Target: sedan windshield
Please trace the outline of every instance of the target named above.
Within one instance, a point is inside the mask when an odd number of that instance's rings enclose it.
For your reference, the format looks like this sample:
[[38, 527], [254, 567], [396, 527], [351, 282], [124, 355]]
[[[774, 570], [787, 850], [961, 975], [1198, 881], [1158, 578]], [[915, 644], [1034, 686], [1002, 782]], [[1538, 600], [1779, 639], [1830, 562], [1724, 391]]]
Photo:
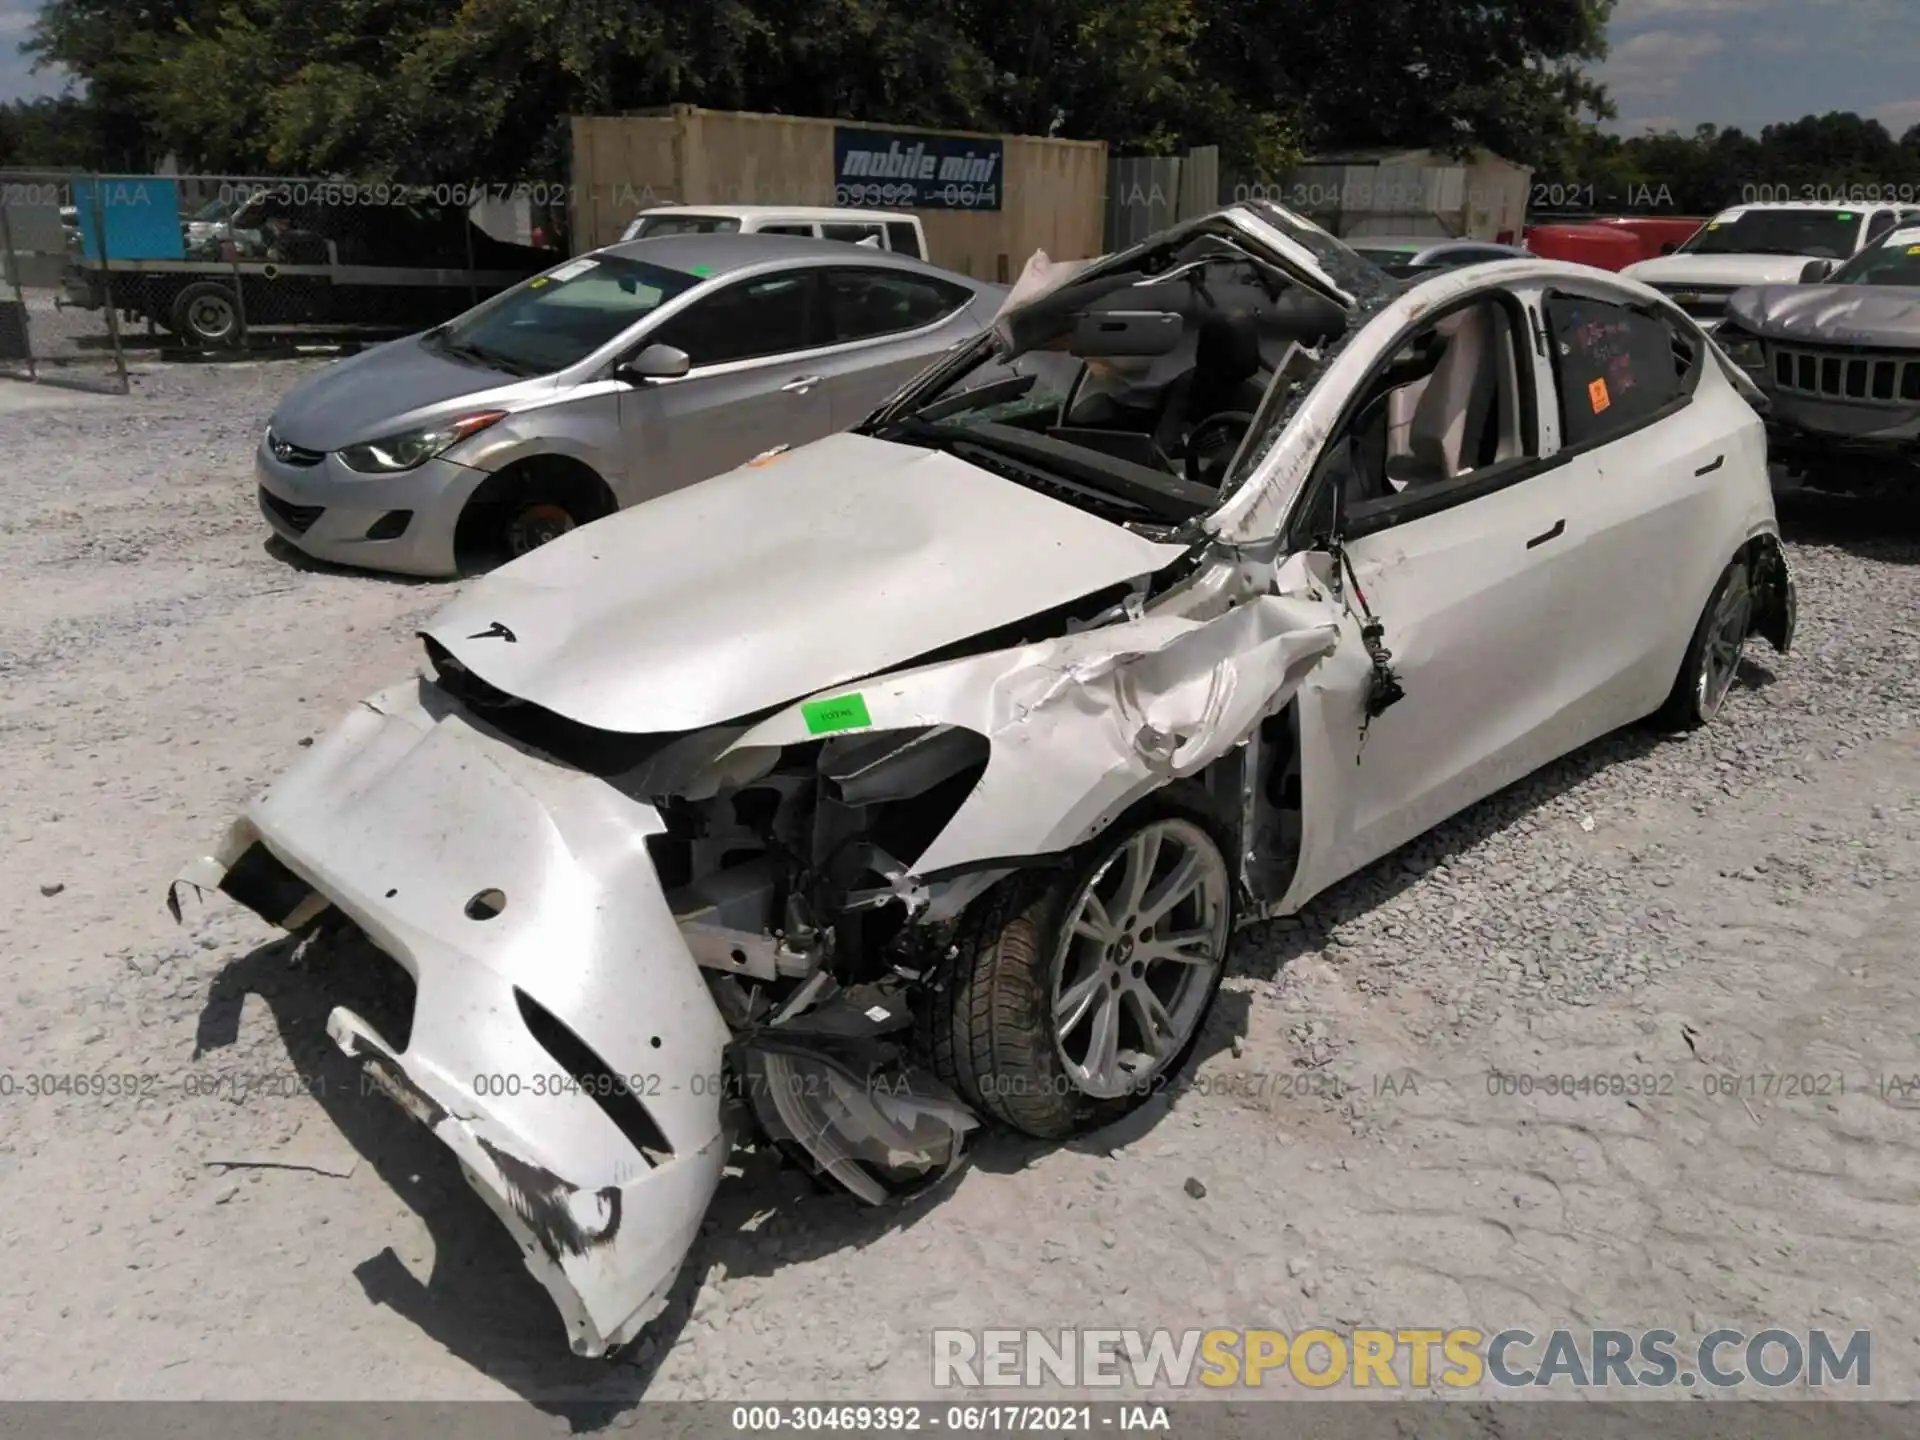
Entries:
[[1920, 287], [1920, 231], [1909, 231], [1888, 238], [1887, 242], [1861, 253], [1830, 276], [1830, 283], [1914, 287]]
[[1773, 210], [1749, 210], [1733, 218], [1716, 218], [1679, 247], [1676, 253], [1705, 255], [1740, 254], [1804, 256], [1839, 260], [1852, 256], [1861, 230], [1862, 216], [1856, 211], [1809, 208]]
[[702, 283], [702, 277], [644, 262], [605, 254], [576, 259], [531, 279], [429, 333], [429, 343], [448, 353], [518, 375], [548, 375], [580, 361], [672, 300]]

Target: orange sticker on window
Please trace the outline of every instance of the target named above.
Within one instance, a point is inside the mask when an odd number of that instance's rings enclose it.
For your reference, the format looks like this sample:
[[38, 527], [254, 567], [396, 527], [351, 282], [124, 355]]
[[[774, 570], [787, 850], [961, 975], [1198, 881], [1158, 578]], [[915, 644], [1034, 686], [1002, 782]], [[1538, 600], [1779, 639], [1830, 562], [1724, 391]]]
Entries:
[[1606, 381], [1601, 377], [1590, 382], [1589, 389], [1590, 402], [1593, 413], [1598, 414], [1610, 408], [1610, 398]]

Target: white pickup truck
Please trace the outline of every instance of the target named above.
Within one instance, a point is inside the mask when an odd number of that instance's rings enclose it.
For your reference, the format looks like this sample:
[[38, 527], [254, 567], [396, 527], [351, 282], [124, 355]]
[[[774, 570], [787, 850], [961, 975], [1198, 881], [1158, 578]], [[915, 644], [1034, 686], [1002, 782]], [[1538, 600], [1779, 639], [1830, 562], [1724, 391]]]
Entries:
[[637, 214], [622, 234], [623, 241], [687, 233], [771, 233], [841, 240], [925, 260], [928, 255], [926, 237], [919, 218], [909, 213], [840, 208], [749, 205], [652, 207]]
[[1671, 253], [1628, 266], [1620, 273], [1661, 290], [1710, 331], [1724, 318], [1728, 298], [1736, 291], [1753, 286], [1819, 280], [1866, 247], [1878, 242], [1897, 225], [1920, 219], [1920, 208], [1879, 203], [1855, 206], [1796, 203], [1756, 203], [1724, 210]]

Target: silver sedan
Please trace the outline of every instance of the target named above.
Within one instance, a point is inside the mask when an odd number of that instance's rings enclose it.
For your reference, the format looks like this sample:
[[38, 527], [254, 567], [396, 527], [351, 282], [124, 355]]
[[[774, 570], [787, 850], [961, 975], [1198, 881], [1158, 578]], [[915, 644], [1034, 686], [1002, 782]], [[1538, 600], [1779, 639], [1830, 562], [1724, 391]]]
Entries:
[[295, 389], [275, 411], [255, 457], [261, 509], [275, 533], [314, 558], [366, 568], [436, 577], [526, 552], [574, 527], [761, 457], [854, 426], [942, 354], [983, 330], [1002, 303], [1006, 289], [906, 258], [825, 241], [762, 235], [704, 235], [625, 242], [567, 261], [436, 328], [336, 363]]

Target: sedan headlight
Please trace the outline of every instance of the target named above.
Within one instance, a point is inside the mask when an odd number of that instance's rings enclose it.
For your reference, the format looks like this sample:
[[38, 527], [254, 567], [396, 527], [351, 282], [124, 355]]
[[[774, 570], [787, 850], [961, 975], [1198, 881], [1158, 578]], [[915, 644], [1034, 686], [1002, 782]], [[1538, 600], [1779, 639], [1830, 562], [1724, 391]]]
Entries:
[[340, 458], [349, 468], [363, 473], [384, 474], [410, 470], [439, 455], [459, 442], [505, 418], [508, 412], [490, 409], [400, 434], [345, 447], [339, 451]]
[[1738, 366], [1750, 372], [1761, 372], [1766, 367], [1764, 348], [1761, 341], [1752, 336], [1723, 325], [1714, 335], [1714, 340]]

